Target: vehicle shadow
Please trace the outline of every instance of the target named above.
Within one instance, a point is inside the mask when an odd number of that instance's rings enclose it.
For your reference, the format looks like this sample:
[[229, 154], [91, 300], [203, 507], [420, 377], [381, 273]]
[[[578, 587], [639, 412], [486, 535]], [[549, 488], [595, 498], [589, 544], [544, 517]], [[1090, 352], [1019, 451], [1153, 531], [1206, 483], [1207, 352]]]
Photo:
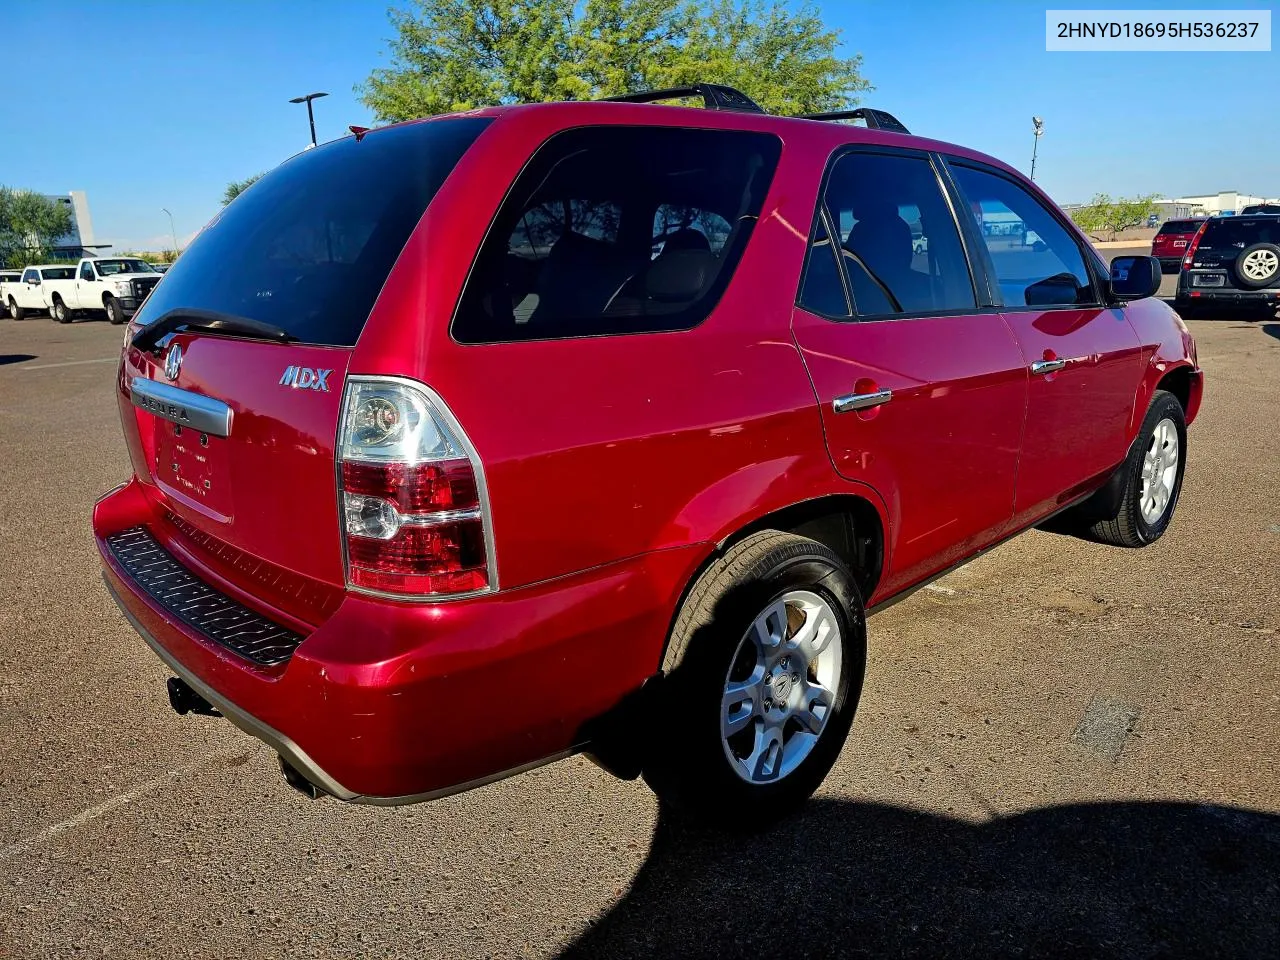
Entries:
[[1176, 803], [1113, 803], [1047, 808], [978, 825], [891, 806], [836, 800], [818, 800], [771, 831], [743, 837], [699, 832], [661, 813], [647, 861], [622, 899], [561, 955], [566, 958], [605, 957], [1080, 957], [1274, 957], [1280, 942], [1280, 817], [1253, 811]]
[[24, 362], [38, 358], [34, 355], [26, 354], [0, 354], [0, 366]]
[[1263, 332], [1272, 337], [1280, 340], [1280, 323], [1268, 323], [1263, 325]]

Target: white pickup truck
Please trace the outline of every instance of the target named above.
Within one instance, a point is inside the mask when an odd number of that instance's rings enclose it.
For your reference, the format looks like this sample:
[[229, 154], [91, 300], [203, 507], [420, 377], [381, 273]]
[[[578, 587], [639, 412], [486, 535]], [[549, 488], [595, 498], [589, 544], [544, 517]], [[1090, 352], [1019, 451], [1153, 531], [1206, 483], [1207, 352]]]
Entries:
[[42, 284], [44, 301], [52, 317], [60, 323], [70, 322], [76, 313], [83, 311], [104, 312], [111, 323], [120, 324], [135, 312], [162, 276], [145, 261], [134, 258], [116, 258], [105, 257], [82, 259], [70, 278], [46, 281]]
[[22, 270], [20, 279], [16, 281], [6, 281], [3, 286], [3, 305], [14, 320], [21, 320], [33, 311], [45, 311], [48, 307], [44, 292], [46, 284], [66, 280], [74, 277], [76, 268], [68, 265], [36, 265], [27, 267]]

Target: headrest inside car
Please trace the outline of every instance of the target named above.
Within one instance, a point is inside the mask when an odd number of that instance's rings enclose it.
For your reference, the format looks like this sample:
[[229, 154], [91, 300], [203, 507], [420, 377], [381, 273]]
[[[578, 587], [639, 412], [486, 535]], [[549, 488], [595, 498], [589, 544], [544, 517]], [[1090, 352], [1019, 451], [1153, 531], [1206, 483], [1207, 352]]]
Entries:
[[649, 267], [645, 277], [645, 292], [650, 299], [662, 302], [691, 302], [698, 298], [710, 285], [715, 275], [718, 263], [717, 258], [707, 250], [683, 250], [665, 251]]

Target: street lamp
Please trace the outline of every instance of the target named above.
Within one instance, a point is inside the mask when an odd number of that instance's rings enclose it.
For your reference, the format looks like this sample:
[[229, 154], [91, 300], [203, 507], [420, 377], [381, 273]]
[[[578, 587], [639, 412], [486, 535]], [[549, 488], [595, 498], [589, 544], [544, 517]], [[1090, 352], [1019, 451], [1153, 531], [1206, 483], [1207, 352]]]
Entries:
[[162, 212], [165, 212], [169, 216], [171, 227], [171, 234], [173, 241], [173, 249], [175, 260], [178, 255], [179, 251], [173, 217], [170, 211], [166, 208], [162, 208]]
[[306, 103], [307, 107], [308, 117], [310, 125], [311, 143], [313, 147], [317, 144], [312, 102], [315, 99], [329, 95], [324, 92], [315, 92], [304, 96], [291, 99], [289, 102], [295, 104]]
[[1038, 147], [1038, 142], [1043, 133], [1043, 120], [1039, 117], [1033, 116], [1033, 126], [1034, 132], [1033, 153], [1030, 179], [1034, 182], [1035, 174], [1035, 170]]

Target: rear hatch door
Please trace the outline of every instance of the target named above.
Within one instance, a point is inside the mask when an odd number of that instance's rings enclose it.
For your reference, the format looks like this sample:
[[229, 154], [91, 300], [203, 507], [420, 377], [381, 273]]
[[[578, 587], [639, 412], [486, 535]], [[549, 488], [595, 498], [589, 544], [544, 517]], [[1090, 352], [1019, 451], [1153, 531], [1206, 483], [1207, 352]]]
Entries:
[[352, 350], [400, 252], [446, 177], [489, 120], [452, 118], [376, 131], [308, 150], [264, 176], [211, 221], [153, 291], [131, 325], [120, 381], [122, 416], [137, 475], [153, 486], [158, 502], [180, 532], [251, 581], [302, 579], [340, 587], [344, 582], [334, 456], [344, 378]]

